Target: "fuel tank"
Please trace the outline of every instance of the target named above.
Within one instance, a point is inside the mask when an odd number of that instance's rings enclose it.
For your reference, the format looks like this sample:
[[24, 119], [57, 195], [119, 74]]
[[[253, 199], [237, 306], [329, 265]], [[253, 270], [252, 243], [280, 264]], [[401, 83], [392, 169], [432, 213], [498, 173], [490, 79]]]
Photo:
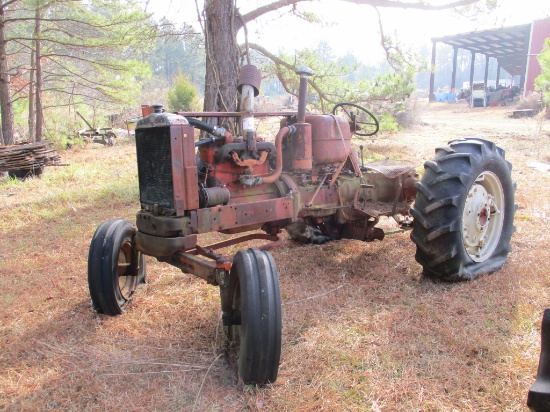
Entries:
[[312, 128], [312, 151], [313, 161], [315, 165], [324, 164], [340, 163], [346, 159], [350, 152], [351, 137], [352, 137], [349, 124], [344, 118], [331, 115], [310, 115], [305, 115], [305, 122], [311, 124]]

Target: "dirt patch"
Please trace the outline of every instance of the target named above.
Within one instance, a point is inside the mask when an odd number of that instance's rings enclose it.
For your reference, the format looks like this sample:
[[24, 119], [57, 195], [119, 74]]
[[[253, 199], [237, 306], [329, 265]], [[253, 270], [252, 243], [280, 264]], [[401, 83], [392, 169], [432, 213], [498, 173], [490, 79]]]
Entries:
[[473, 136], [492, 140], [505, 149], [517, 184], [516, 232], [512, 239], [513, 252], [502, 270], [473, 282], [450, 285], [425, 280], [414, 258], [415, 249], [406, 232], [386, 237], [383, 242], [366, 243], [344, 240], [321, 245], [299, 245], [285, 239], [282, 246], [272, 252], [278, 267], [283, 305], [283, 351], [278, 382], [262, 390], [244, 387], [238, 382], [235, 367], [225, 355], [217, 289], [192, 276], [148, 258], [148, 284], [141, 288], [125, 314], [111, 318], [95, 314], [91, 310], [86, 279], [88, 246], [94, 231], [101, 222], [114, 216], [133, 220], [138, 207], [135, 150], [131, 143], [112, 147], [94, 146], [62, 153], [63, 161], [72, 166], [47, 170], [43, 177], [22, 183], [0, 182], [0, 304], [0, 408], [7, 410], [91, 410], [239, 411], [246, 410], [413, 411], [526, 411], [526, 392], [534, 380], [538, 359], [542, 310], [550, 305], [550, 265], [547, 258], [550, 174], [528, 166], [528, 162], [550, 163], [550, 122], [532, 118], [511, 119], [509, 107], [471, 109], [459, 104], [431, 104], [422, 111], [422, 124], [413, 130], [384, 135], [376, 139], [354, 139], [355, 146], [363, 145], [365, 158], [401, 157], [421, 165], [434, 154], [434, 148], [454, 139]]

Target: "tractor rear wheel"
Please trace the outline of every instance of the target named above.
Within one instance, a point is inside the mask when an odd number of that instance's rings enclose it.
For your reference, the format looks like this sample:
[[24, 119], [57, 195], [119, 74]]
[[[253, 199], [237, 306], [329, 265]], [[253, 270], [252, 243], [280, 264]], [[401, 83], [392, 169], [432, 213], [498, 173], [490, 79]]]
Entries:
[[415, 219], [411, 238], [417, 247], [416, 259], [423, 267], [424, 275], [449, 281], [473, 279], [480, 275], [494, 271], [503, 265], [510, 250], [510, 239], [515, 230], [513, 223], [515, 211], [514, 194], [516, 186], [511, 177], [511, 164], [505, 160], [504, 151], [493, 143], [482, 139], [463, 139], [450, 142], [448, 147], [436, 149], [435, 160], [424, 162], [425, 172], [421, 180], [417, 185], [418, 192], [411, 213]]
[[267, 251], [253, 248], [236, 253], [230, 273], [231, 291], [231, 315], [232, 321], [228, 328], [228, 338], [235, 346], [237, 353], [237, 362], [239, 374], [245, 384], [263, 385], [275, 382], [277, 377], [280, 358], [282, 327], [280, 294], [277, 270], [272, 257]]
[[112, 219], [102, 223], [96, 231], [92, 239], [88, 259], [88, 280], [92, 306], [97, 312], [113, 316], [122, 313], [123, 308], [131, 299], [139, 284], [145, 283], [145, 262], [144, 255], [137, 251], [134, 240], [135, 230], [131, 222], [123, 219]]

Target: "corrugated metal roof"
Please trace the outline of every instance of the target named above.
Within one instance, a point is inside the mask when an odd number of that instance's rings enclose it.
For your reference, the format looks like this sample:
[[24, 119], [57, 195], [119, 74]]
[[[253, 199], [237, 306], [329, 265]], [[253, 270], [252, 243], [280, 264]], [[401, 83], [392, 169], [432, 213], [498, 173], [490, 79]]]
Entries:
[[522, 75], [524, 71], [529, 44], [531, 29], [531, 24], [514, 26], [481, 31], [477, 31], [442, 37], [432, 39], [433, 42], [440, 42], [476, 53], [480, 53], [497, 59], [501, 67], [509, 73], [513, 75]]

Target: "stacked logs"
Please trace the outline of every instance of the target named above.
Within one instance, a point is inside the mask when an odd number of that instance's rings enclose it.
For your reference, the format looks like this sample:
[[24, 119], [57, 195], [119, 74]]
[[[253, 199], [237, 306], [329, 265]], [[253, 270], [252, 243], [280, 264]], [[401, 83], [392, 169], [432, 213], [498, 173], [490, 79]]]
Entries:
[[45, 166], [56, 165], [60, 165], [60, 157], [55, 149], [51, 149], [48, 141], [33, 143], [19, 144], [8, 146], [0, 146], [0, 172], [9, 172], [17, 176], [31, 174], [40, 174]]

